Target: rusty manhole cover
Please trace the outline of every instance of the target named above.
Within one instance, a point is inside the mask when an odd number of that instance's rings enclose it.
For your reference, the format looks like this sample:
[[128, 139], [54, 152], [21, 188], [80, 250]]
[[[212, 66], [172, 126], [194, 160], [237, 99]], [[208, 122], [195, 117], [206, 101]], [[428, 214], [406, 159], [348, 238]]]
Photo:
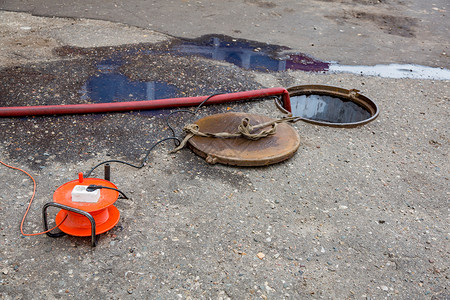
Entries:
[[[277, 126], [277, 130], [275, 134], [255, 141], [241, 137], [235, 138], [215, 138], [195, 136], [189, 140], [189, 146], [196, 154], [206, 159], [207, 162], [213, 164], [218, 163], [230, 165], [245, 166], [264, 166], [280, 162], [293, 156], [300, 144], [300, 138], [296, 130], [286, 123], [282, 123]], [[225, 113], [208, 116], [196, 121], [200, 131], [212, 133], [226, 132], [233, 133], [237, 131], [237, 129], [243, 118], [249, 118], [251, 125], [255, 125], [275, 120], [266, 116], [241, 113]]]

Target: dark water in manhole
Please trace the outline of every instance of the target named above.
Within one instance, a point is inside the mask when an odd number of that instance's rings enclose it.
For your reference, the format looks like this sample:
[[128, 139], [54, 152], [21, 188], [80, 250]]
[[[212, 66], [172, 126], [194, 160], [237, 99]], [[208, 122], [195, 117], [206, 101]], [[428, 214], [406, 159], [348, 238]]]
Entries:
[[369, 119], [371, 117], [371, 113], [356, 103], [349, 100], [339, 98], [325, 95], [316, 95], [307, 95], [291, 96], [291, 107], [293, 115], [314, 121], [317, 121], [331, 123], [354, 123]]

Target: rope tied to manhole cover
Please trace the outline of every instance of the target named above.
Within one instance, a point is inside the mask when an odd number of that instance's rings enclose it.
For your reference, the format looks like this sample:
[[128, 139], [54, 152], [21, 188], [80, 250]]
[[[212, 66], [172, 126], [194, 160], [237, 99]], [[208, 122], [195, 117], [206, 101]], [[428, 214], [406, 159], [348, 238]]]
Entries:
[[[238, 125], [237, 132], [232, 133], [228, 132], [211, 133], [209, 132], [201, 132], [199, 126], [196, 124], [189, 124], [184, 127], [183, 130], [186, 134], [185, 138], [183, 140], [178, 147], [171, 151], [172, 154], [184, 148], [187, 143], [191, 138], [195, 136], [217, 138], [233, 138], [242, 137], [251, 140], [257, 140], [276, 134], [277, 124], [281, 123], [296, 122], [302, 118], [296, 117], [285, 117], [271, 121], [255, 125], [251, 125], [248, 117], [242, 119], [240, 124]], [[253, 133], [257, 129], [268, 127], [270, 126], [272, 128]]]

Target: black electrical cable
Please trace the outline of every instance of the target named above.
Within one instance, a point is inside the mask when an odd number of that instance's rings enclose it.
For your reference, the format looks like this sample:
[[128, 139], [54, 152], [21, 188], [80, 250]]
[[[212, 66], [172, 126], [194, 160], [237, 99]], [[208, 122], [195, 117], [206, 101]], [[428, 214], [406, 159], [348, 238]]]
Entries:
[[131, 163], [119, 160], [110, 160], [104, 161], [98, 164], [91, 169], [84, 177], [86, 178], [90, 177], [91, 174], [95, 169], [104, 164], [111, 163], [119, 163], [124, 164], [130, 166], [134, 168], [140, 169], [145, 166], [146, 161], [147, 162], [150, 152], [159, 144], [168, 140], [176, 140], [180, 143], [180, 139], [176, 137], [168, 137], [161, 140], [160, 140], [154, 144], [152, 146], [147, 152], [145, 156], [140, 165], [135, 165]]
[[142, 161], [139, 165], [135, 165], [131, 163], [119, 160], [110, 160], [104, 161], [98, 164], [91, 169], [84, 177], [86, 178], [90, 177], [91, 173], [97, 168], [102, 165], [109, 163], [119, 163], [124, 164], [137, 169], [142, 169], [147, 161], [151, 151], [158, 145], [168, 140], [174, 140], [177, 147], [181, 142], [180, 138], [176, 136], [175, 130], [173, 128], [170, 124], [169, 121], [170, 116], [176, 113], [183, 112], [187, 112], [194, 115], [197, 114], [198, 111], [204, 104], [206, 102], [213, 97], [221, 93], [208, 96], [204, 101], [202, 101], [193, 112], [188, 110], [179, 110], [172, 112], [167, 116], [166, 121], [167, 125], [172, 132], [172, 137], [168, 137], [160, 140], [153, 144], [147, 152]]
[[[166, 121], [167, 126], [170, 130], [171, 131], [173, 136], [175, 137], [176, 135], [175, 129], [170, 125], [170, 116], [174, 115], [173, 114], [182, 112], [189, 113], [195, 115], [195, 113], [191, 111], [187, 110], [178, 110], [173, 112], [172, 112], [167, 116]], [[177, 148], [180, 144], [180, 140], [176, 141], [175, 140], [175, 145]]]
[[91, 192], [92, 192], [98, 189], [107, 189], [116, 191], [120, 193], [124, 199], [129, 199], [121, 190], [111, 187], [104, 186], [98, 185], [89, 185], [86, 189], [86, 191]]
[[[203, 104], [213, 97], [221, 94], [222, 93], [218, 93], [209, 96], [199, 104], [193, 112], [189, 110], [182, 109], [171, 112], [167, 117], [166, 120], [167, 127], [171, 130], [173, 136], [175, 137], [176, 135], [175, 129], [170, 125], [170, 117], [175, 114], [178, 113], [183, 112], [188, 113], [192, 115], [196, 115], [201, 107], [203, 106]], [[180, 143], [180, 141], [177, 142], [179, 143], [175, 142], [175, 146], [178, 147]]]

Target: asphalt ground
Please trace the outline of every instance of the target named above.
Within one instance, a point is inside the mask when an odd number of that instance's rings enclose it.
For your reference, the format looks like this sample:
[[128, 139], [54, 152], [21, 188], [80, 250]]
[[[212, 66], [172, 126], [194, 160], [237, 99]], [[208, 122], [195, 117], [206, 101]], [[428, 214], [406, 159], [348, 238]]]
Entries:
[[[92, 249], [87, 238], [67, 237], [52, 239], [46, 236], [22, 237], [18, 228], [32, 190], [32, 183], [24, 174], [0, 166], [1, 296], [6, 299], [108, 298], [191, 299], [317, 299], [448, 299], [448, 119], [449, 81], [397, 79], [341, 74], [327, 74], [292, 71], [266, 73], [242, 69], [234, 65], [198, 57], [172, 57], [162, 54], [158, 56], [131, 57], [123, 71], [129, 79], [154, 80], [155, 74], [179, 84], [185, 95], [205, 95], [220, 91], [237, 91], [268, 87], [323, 84], [359, 90], [380, 106], [380, 116], [370, 124], [349, 129], [327, 127], [301, 122], [294, 124], [301, 138], [301, 147], [291, 159], [268, 167], [250, 168], [210, 165], [187, 149], [175, 154], [167, 154], [174, 146], [169, 143], [155, 149], [146, 167], [139, 170], [116, 164], [112, 166], [112, 181], [131, 198], [116, 202], [122, 217], [117, 226], [101, 236], [98, 247]], [[87, 102], [79, 92], [86, 80], [97, 73], [96, 64], [118, 50], [164, 44], [174, 38], [154, 31], [105, 21], [65, 18], [42, 18], [16, 12], [1, 12], [1, 103], [5, 106]], [[1, 119], [1, 160], [30, 172], [38, 182], [37, 196], [25, 225], [25, 232], [41, 231], [41, 209], [60, 185], [77, 177], [78, 172], [85, 172], [101, 161], [114, 158], [138, 162], [153, 142], [170, 134], [165, 123], [168, 111], [90, 115]], [[282, 116], [271, 99], [260, 101], [204, 107], [195, 118], [220, 112], [241, 111], [275, 117]], [[435, 55], [424, 54], [400, 62], [420, 62], [432, 57], [429, 66], [448, 65], [448, 58], [442, 54], [448, 45], [443, 42]], [[179, 130], [193, 119], [190, 115], [177, 115], [171, 119]], [[394, 54], [376, 62], [398, 62]], [[159, 64], [145, 64], [146, 61], [165, 61]], [[60, 49], [79, 49], [68, 54]], [[431, 39], [445, 37], [437, 32]], [[93, 176], [103, 177], [99, 169]]]
[[450, 34], [449, 32], [448, 1], [444, 0], [427, 1], [401, 0], [354, 0], [274, 1], [252, 0], [210, 1], [179, 0], [165, 1], [142, 1], [138, 0], [122, 1], [93, 1], [79, 0], [66, 3], [54, 0], [40, 0], [8, 1], [2, 0], [0, 4], [0, 9], [27, 12], [38, 16], [99, 19], [131, 25], [153, 30], [176, 37], [193, 38], [209, 34], [222, 34], [238, 38], [252, 40], [290, 47], [296, 51], [309, 54], [320, 59], [355, 65], [367, 65], [393, 63], [413, 63], [436, 67], [450, 67], [448, 58]]

